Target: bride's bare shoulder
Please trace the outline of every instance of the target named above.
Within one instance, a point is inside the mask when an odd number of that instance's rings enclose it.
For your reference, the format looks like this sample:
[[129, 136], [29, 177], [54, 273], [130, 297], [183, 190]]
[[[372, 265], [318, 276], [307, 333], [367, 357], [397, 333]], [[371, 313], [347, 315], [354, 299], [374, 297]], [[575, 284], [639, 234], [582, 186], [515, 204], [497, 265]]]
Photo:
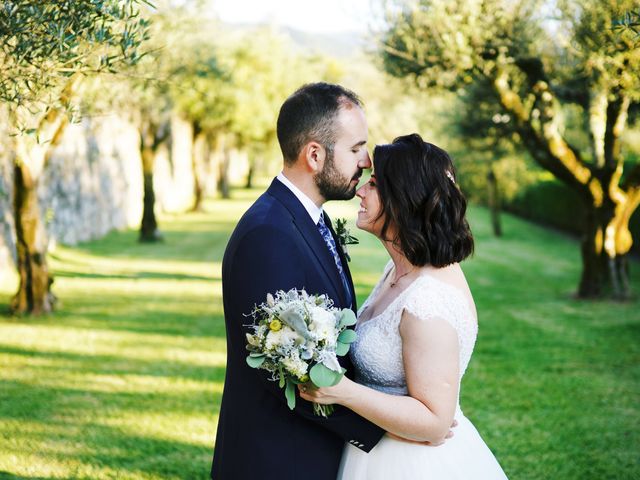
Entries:
[[425, 273], [438, 280], [457, 289], [459, 291], [464, 295], [475, 318], [477, 319], [477, 313], [473, 296], [463, 271], [458, 262], [441, 268], [428, 267], [430, 266], [425, 267]]

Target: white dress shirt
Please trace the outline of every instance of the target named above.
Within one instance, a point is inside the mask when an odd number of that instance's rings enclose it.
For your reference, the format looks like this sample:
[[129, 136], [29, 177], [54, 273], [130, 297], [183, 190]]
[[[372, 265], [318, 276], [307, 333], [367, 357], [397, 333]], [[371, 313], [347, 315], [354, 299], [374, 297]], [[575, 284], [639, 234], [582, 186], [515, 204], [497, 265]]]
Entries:
[[290, 180], [286, 178], [282, 171], [280, 172], [276, 178], [288, 188], [289, 188], [302, 204], [309, 214], [315, 225], [317, 225], [323, 212], [322, 208], [317, 206], [309, 197], [293, 184]]

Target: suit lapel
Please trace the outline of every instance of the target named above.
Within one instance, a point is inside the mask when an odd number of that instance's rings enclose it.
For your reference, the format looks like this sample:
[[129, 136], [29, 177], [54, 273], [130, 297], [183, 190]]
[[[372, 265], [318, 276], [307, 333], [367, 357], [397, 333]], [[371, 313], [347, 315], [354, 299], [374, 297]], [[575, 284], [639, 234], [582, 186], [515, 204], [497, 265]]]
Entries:
[[355, 290], [350, 270], [348, 264], [349, 263], [347, 260], [342, 247], [338, 238], [333, 228], [331, 220], [327, 213], [325, 211], [324, 215], [326, 223], [333, 237], [337, 247], [338, 253], [349, 285], [353, 306], [352, 304], [352, 309], [357, 313], [357, 303], [355, 294]]
[[[266, 192], [271, 195], [281, 202], [290, 211], [294, 223], [304, 239], [319, 262], [334, 290], [338, 294], [340, 302], [344, 305], [346, 302], [346, 298], [343, 285], [333, 257], [328, 248], [317, 227], [304, 207], [293, 193], [283, 184], [275, 178]], [[329, 292], [308, 292], [320, 294]]]

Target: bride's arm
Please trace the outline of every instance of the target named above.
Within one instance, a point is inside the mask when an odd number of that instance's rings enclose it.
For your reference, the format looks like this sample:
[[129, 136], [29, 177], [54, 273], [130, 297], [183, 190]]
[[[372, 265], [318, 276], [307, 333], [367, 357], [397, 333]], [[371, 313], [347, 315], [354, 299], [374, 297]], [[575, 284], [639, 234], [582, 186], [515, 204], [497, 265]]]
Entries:
[[399, 396], [383, 393], [356, 383], [344, 377], [339, 384], [333, 387], [313, 389], [301, 393], [301, 397], [307, 400], [325, 404], [341, 404], [393, 434], [411, 440], [438, 443], [442, 442], [451, 427], [456, 408], [459, 384], [459, 349], [456, 331], [449, 323], [441, 319], [420, 319], [405, 310], [399, 327], [403, 345], [403, 359], [409, 396]]

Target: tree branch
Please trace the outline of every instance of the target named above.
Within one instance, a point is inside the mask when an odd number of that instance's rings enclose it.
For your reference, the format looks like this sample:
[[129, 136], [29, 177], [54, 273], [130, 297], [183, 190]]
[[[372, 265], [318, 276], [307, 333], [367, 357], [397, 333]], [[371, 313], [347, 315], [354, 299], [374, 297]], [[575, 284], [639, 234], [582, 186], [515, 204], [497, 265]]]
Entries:
[[614, 170], [622, 159], [620, 153], [620, 139], [627, 123], [627, 116], [630, 103], [630, 98], [623, 94], [616, 96], [615, 100], [608, 104], [606, 115], [606, 128], [604, 138], [604, 154], [605, 164], [609, 169]]
[[548, 170], [561, 180], [570, 185], [588, 187], [592, 179], [592, 172], [580, 157], [578, 152], [571, 147], [561, 135], [553, 111], [552, 102], [554, 97], [549, 90], [546, 82], [540, 81], [535, 86], [535, 95], [542, 103], [543, 113], [537, 112], [541, 128], [535, 129], [532, 122], [539, 121], [532, 117], [533, 111], [529, 111], [525, 106], [519, 94], [510, 87], [508, 74], [502, 69], [494, 80], [493, 85], [503, 107], [514, 115], [519, 132], [535, 160], [544, 168]]

